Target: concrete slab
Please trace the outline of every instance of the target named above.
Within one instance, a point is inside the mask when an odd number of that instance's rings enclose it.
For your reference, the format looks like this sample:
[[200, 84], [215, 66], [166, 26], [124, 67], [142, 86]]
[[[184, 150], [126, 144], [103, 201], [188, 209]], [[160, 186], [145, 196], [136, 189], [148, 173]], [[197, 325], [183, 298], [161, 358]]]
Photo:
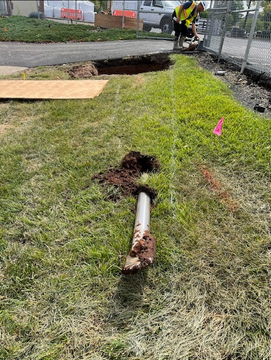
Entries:
[[27, 67], [23, 67], [7, 66], [0, 66], [0, 75], [9, 75], [26, 70], [28, 69]]

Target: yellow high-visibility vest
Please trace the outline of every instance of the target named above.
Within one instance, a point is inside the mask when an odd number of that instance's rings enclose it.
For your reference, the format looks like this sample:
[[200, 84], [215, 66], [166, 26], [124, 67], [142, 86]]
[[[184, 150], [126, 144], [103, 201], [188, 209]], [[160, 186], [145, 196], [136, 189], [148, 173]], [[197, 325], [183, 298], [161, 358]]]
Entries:
[[[180, 18], [180, 21], [186, 20], [186, 26], [188, 27], [192, 22], [196, 16], [196, 11], [194, 15], [194, 16], [189, 17], [192, 12], [195, 8], [196, 7], [196, 3], [193, 1], [191, 6], [189, 8], [185, 9], [182, 10]], [[180, 6], [179, 6], [175, 8], [175, 12], [177, 17], [177, 19], [179, 14], [180, 8]]]

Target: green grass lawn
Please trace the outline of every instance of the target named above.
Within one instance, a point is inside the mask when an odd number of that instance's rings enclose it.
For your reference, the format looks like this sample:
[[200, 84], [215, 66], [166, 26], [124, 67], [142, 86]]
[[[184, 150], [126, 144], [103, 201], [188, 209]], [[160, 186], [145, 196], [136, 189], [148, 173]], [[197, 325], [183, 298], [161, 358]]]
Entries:
[[[122, 29], [105, 29], [97, 28], [88, 24], [84, 24], [79, 22], [71, 24], [57, 22], [49, 19], [41, 19], [29, 18], [21, 16], [10, 16], [12, 17], [0, 18], [0, 41], [17, 41], [37, 43], [57, 42], [80, 41], [85, 42], [92, 41], [127, 40], [137, 39], [136, 30]], [[172, 38], [172, 36], [167, 34], [159, 34], [139, 31], [139, 36], [144, 37], [144, 35], [158, 37], [167, 37]]]
[[[171, 55], [174, 64], [169, 70], [135, 75], [100, 76], [109, 80], [101, 95], [91, 100], [0, 101], [0, 206], [0, 290], [0, 360], [70, 360], [126, 360], [199, 360], [271, 359], [270, 336], [271, 313], [270, 306], [270, 214], [271, 198], [270, 185], [271, 123], [268, 118], [245, 108], [235, 100], [226, 84], [198, 66], [196, 59], [182, 55]], [[102, 185], [91, 179], [95, 174], [119, 166], [124, 156], [132, 150], [156, 157], [160, 164], [159, 171], [151, 174], [143, 181], [158, 192], [151, 213], [151, 232], [157, 241], [156, 261], [153, 265], [132, 276], [121, 275], [121, 269], [131, 246], [135, 217], [136, 197], [124, 197], [118, 188]], [[26, 79], [68, 79], [67, 66], [33, 68], [26, 72]], [[222, 115], [224, 119], [221, 137], [212, 133]], [[21, 73], [8, 77], [22, 80]]]

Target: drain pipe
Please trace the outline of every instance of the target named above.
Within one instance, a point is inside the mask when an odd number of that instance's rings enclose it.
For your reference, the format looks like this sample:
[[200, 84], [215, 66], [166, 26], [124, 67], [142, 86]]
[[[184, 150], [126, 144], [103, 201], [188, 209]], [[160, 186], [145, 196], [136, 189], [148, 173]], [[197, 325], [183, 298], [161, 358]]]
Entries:
[[150, 233], [150, 208], [151, 200], [149, 195], [144, 192], [140, 192], [138, 198], [137, 209], [134, 230], [132, 246], [131, 250], [127, 256], [125, 264], [123, 267], [122, 272], [124, 274], [130, 274], [134, 273], [143, 268], [153, 263], [155, 259], [156, 241]]

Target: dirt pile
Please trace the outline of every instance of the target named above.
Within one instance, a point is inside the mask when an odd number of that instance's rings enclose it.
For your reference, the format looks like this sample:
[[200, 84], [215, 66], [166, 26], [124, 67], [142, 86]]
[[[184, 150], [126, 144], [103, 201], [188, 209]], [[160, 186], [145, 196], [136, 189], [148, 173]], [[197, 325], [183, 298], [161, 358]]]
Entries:
[[73, 78], [90, 78], [98, 75], [98, 71], [94, 65], [95, 64], [90, 63], [86, 63], [81, 65], [76, 65], [71, 68], [71, 69], [67, 71], [70, 77]]
[[121, 189], [122, 194], [125, 196], [130, 196], [128, 195], [137, 196], [141, 192], [145, 192], [150, 196], [151, 200], [154, 200], [157, 194], [155, 190], [147, 186], [137, 184], [137, 179], [141, 174], [151, 172], [156, 172], [160, 166], [160, 165], [156, 158], [148, 155], [143, 155], [138, 152], [132, 151], [123, 158], [120, 167], [110, 169], [106, 172], [101, 172], [93, 176], [91, 180], [98, 180], [101, 185], [109, 184], [113, 185]]

